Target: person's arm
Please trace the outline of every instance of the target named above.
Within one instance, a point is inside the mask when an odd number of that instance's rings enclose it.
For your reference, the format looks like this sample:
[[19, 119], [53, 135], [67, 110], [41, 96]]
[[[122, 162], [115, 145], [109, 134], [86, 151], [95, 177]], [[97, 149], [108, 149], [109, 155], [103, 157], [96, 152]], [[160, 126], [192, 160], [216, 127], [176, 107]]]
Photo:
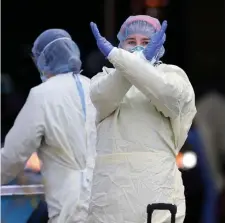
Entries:
[[176, 66], [172, 65], [168, 65], [163, 69], [156, 68], [152, 65], [146, 60], [135, 55], [122, 49], [114, 48], [113, 49], [108, 56], [109, 61], [114, 65], [116, 69], [120, 71], [127, 80], [141, 91], [156, 107], [156, 108], [166, 116], [172, 119], [176, 119], [180, 115], [181, 111], [184, 107], [188, 107], [188, 104], [191, 103], [194, 97], [194, 92], [188, 78], [184, 78], [186, 75], [184, 71], [180, 68]]
[[34, 90], [31, 90], [27, 100], [25, 104], [17, 117], [13, 126], [7, 135], [5, 141], [4, 146], [1, 150], [1, 184], [5, 184], [17, 176], [20, 171], [24, 169], [26, 163], [29, 158], [40, 146], [43, 134], [44, 134], [44, 128], [43, 109], [41, 103], [43, 99], [38, 95], [35, 94]]
[[93, 103], [97, 111], [97, 122], [99, 122], [110, 115], [110, 114], [116, 110], [123, 98], [130, 88], [132, 86], [129, 81], [126, 80], [123, 76], [120, 71], [118, 71], [115, 69], [109, 69], [105, 67], [103, 67], [103, 72], [100, 73], [95, 76], [91, 79], [90, 96]]

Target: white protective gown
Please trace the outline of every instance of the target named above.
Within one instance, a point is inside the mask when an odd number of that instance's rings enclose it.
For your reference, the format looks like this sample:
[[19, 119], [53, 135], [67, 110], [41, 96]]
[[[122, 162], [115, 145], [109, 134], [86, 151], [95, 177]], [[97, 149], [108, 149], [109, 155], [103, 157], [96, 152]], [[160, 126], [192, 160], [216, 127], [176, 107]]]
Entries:
[[[184, 189], [181, 174], [176, 165], [176, 156], [184, 143], [196, 112], [194, 91], [185, 72], [177, 66], [164, 64], [154, 67], [147, 61], [122, 49], [114, 48], [107, 58], [114, 65], [115, 69], [103, 68], [103, 72], [95, 76], [92, 80], [90, 97], [97, 110], [97, 155], [92, 186], [92, 193], [89, 214], [88, 223], [146, 223], [147, 219], [146, 209], [148, 204], [155, 203], [171, 203], [177, 205], [178, 209], [176, 223], [183, 222], [185, 215], [185, 204]], [[156, 211], [153, 215], [153, 223], [165, 223], [170, 222], [170, 212]]]
[[50, 223], [72, 223], [77, 222], [82, 223], [86, 221], [87, 213], [89, 202], [92, 177], [94, 165], [96, 133], [95, 124], [95, 109], [90, 100], [89, 94], [90, 80], [82, 75], [79, 76], [84, 89], [87, 115], [85, 121], [78, 91], [75, 80], [72, 74], [58, 75], [49, 79], [48, 81], [32, 89], [24, 106], [20, 112], [12, 128], [6, 137], [4, 147], [1, 152], [1, 183], [4, 184], [8, 182], [12, 179], [23, 169], [26, 162], [33, 152], [37, 151], [39, 157], [43, 164], [41, 171], [44, 179], [45, 193], [49, 213]]

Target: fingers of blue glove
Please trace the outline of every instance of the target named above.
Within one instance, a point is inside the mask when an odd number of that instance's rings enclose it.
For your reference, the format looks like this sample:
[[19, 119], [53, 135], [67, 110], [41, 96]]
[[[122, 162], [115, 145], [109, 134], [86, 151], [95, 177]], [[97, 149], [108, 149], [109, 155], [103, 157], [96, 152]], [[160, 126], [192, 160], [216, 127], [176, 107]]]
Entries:
[[156, 44], [156, 42], [157, 42], [159, 38], [158, 39], [159, 33], [158, 31], [157, 33], [155, 33], [152, 37], [152, 38], [148, 44], [148, 46], [150, 46]]
[[102, 37], [100, 33], [96, 24], [92, 22], [90, 24], [92, 31], [93, 34], [96, 40], [97, 40]]
[[166, 20], [164, 20], [162, 24], [162, 25], [161, 29], [163, 30], [164, 34], [167, 28], [168, 24]]
[[159, 32], [160, 34], [159, 33], [160, 37], [160, 38], [164, 38], [163, 37], [166, 31], [168, 25], [166, 20], [164, 21], [163, 22], [161, 28]]
[[160, 46], [161, 47], [165, 42], [165, 36], [162, 37], [164, 38], [159, 39], [157, 43], [154, 45], [157, 45], [157, 47]]
[[106, 44], [104, 43], [108, 42], [105, 37], [100, 37], [99, 40], [100, 42]]
[[162, 41], [164, 43], [166, 38], [165, 35], [165, 33], [160, 31], [158, 31], [158, 32], [154, 34], [149, 44], [152, 45], [156, 45], [161, 44]]
[[164, 44], [166, 40], [166, 35], [164, 34], [162, 40]]

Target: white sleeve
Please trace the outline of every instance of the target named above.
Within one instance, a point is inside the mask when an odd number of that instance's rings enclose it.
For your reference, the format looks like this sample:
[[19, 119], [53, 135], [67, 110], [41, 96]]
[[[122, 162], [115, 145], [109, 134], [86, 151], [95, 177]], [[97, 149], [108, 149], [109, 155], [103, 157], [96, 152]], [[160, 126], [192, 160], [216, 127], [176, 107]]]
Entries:
[[34, 152], [39, 148], [44, 132], [43, 117], [43, 111], [40, 103], [43, 99], [34, 94], [33, 90], [31, 90], [27, 100], [25, 104], [17, 117], [13, 126], [7, 135], [5, 141], [4, 146], [1, 150], [1, 184], [5, 184], [17, 176], [18, 173], [24, 168], [25, 164], [32, 154]]
[[103, 72], [100, 73], [95, 76], [91, 79], [90, 96], [92, 101], [97, 111], [97, 122], [102, 120], [107, 117], [113, 112], [116, 110], [125, 95], [130, 88], [131, 86], [130, 82], [126, 80], [120, 72], [114, 69], [108, 69], [105, 67], [103, 67]]
[[193, 89], [188, 79], [184, 78], [186, 75], [184, 71], [180, 68], [176, 66], [170, 65], [172, 66], [166, 65], [166, 69], [162, 70], [158, 69], [151, 65], [148, 61], [133, 54], [122, 49], [114, 48], [111, 52], [108, 57], [109, 61], [114, 65], [116, 69], [120, 71], [128, 81], [140, 90], [155, 105], [158, 110], [164, 114], [164, 116], [169, 117], [172, 119], [176, 119], [182, 111], [181, 110], [193, 100], [194, 94]]

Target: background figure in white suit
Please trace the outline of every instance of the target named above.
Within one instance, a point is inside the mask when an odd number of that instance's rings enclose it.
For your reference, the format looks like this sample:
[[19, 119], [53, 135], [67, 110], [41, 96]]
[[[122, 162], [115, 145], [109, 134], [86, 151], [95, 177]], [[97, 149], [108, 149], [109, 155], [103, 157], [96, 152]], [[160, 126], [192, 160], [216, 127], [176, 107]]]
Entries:
[[51, 29], [42, 33], [35, 41], [32, 51], [34, 60], [37, 67], [41, 74], [41, 78], [44, 83], [32, 89], [24, 106], [17, 117], [14, 125], [6, 137], [4, 147], [1, 152], [1, 173], [2, 185], [8, 182], [12, 179], [23, 169], [26, 162], [33, 152], [37, 151], [39, 157], [43, 164], [41, 170], [44, 180], [45, 192], [49, 215], [49, 222], [54, 223], [64, 223], [85, 222], [87, 215], [93, 170], [94, 166], [96, 133], [95, 126], [95, 109], [90, 100], [89, 95], [90, 80], [80, 74], [81, 63], [79, 50], [77, 46], [66, 31], [58, 29]]
[[[97, 157], [93, 180], [92, 194], [89, 213], [88, 223], [143, 223], [147, 221], [146, 208], [148, 204], [157, 203], [171, 203], [177, 206], [176, 223], [182, 223], [185, 217], [185, 204], [184, 189], [181, 174], [176, 165], [176, 156], [184, 143], [196, 112], [194, 91], [185, 72], [177, 66], [164, 64], [158, 61], [164, 54], [165, 31], [168, 25], [165, 20], [161, 26], [158, 20], [149, 16], [130, 16], [123, 25], [118, 35], [120, 41], [119, 48], [113, 46], [104, 38], [100, 34], [96, 25], [91, 22], [91, 27], [99, 49], [116, 68], [111, 70], [103, 66], [103, 72], [96, 75], [91, 81], [91, 88], [90, 97], [97, 110], [97, 138]], [[162, 223], [170, 222], [170, 213], [166, 211], [155, 211], [153, 215], [153, 222]]]

